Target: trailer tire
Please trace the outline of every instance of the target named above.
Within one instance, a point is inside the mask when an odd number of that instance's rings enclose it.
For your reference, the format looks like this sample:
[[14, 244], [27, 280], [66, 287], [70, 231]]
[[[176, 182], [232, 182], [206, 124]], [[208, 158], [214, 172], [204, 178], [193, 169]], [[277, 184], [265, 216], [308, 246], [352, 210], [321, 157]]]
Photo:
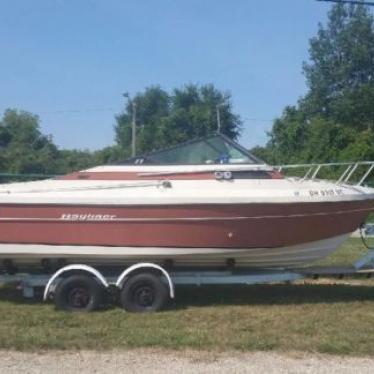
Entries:
[[132, 276], [125, 282], [120, 294], [120, 301], [121, 305], [126, 311], [142, 313], [159, 311], [165, 304], [168, 298], [168, 291], [166, 285], [164, 284], [159, 276], [149, 273], [139, 273]]
[[93, 277], [84, 275], [72, 275], [60, 281], [56, 288], [54, 301], [57, 309], [73, 312], [89, 312], [97, 309], [104, 300], [104, 288]]

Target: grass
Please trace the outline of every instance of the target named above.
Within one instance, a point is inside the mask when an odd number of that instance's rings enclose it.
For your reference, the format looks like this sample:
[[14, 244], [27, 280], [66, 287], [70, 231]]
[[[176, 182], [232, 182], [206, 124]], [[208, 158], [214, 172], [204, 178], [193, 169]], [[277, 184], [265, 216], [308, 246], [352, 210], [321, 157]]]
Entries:
[[[148, 315], [128, 314], [117, 307], [90, 314], [71, 314], [55, 311], [53, 305], [24, 300], [20, 293], [6, 287], [0, 289], [0, 348], [24, 350], [67, 349], [93, 349], [102, 350], [150, 347], [177, 349], [185, 348], [215, 350], [259, 350], [302, 351], [357, 355], [374, 355], [374, 290], [372, 281], [355, 281], [353, 285], [346, 281], [336, 283], [281, 284], [241, 287], [221, 287], [177, 288], [177, 302], [167, 310], [159, 313]], [[365, 252], [357, 240], [351, 238], [327, 263], [334, 264], [351, 262]]]
[[[318, 265], [324, 265], [328, 266], [329, 265], [333, 266], [340, 265], [349, 265], [354, 263], [358, 259], [366, 254], [367, 249], [359, 238], [350, 238], [336, 251], [331, 255], [325, 259], [319, 262]], [[365, 240], [367, 240], [367, 245], [374, 246], [374, 240], [369, 238]]]

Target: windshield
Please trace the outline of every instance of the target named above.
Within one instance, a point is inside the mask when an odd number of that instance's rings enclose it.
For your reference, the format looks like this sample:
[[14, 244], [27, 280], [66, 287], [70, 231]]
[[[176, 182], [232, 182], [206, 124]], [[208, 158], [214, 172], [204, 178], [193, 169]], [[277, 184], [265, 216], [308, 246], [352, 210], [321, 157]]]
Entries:
[[142, 164], [200, 164], [258, 164], [263, 162], [251, 154], [239, 145], [227, 138], [221, 135], [216, 135], [211, 137], [185, 143], [174, 147], [159, 151], [143, 156], [136, 157], [135, 159], [129, 160], [131, 163]]

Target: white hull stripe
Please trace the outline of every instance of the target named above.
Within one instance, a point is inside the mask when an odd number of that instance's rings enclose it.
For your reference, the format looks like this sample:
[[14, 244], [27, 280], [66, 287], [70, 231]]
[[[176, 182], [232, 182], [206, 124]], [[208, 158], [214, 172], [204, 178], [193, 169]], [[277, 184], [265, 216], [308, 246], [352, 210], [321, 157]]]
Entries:
[[[53, 222], [126, 222], [163, 222], [186, 221], [237, 221], [248, 220], [271, 219], [294, 218], [321, 216], [327, 216], [374, 211], [374, 207], [372, 208], [355, 209], [349, 210], [344, 210], [333, 212], [325, 212], [301, 214], [279, 215], [257, 216], [245, 216], [223, 217], [175, 217], [165, 218], [161, 217], [143, 218], [122, 218], [100, 219], [84, 219], [86, 218], [78, 219], [58, 218], [26, 217], [1, 217], [0, 222], [34, 221]], [[84, 216], [85, 214], [80, 215]]]
[[63, 257], [75, 261], [79, 258], [86, 262], [97, 261], [104, 263], [113, 260], [122, 260], [137, 261], [141, 259], [150, 259], [154, 261], [158, 259], [172, 258], [176, 263], [197, 264], [206, 264], [225, 261], [227, 257], [238, 259], [238, 264], [246, 262], [252, 266], [287, 266], [309, 262], [325, 257], [335, 250], [350, 234], [346, 234], [326, 239], [293, 246], [272, 248], [186, 248], [164, 247], [117, 247], [95, 246], [70, 246], [48, 245], [14, 244], [0, 244], [0, 258], [11, 258], [23, 263], [37, 263], [43, 258], [56, 258]]

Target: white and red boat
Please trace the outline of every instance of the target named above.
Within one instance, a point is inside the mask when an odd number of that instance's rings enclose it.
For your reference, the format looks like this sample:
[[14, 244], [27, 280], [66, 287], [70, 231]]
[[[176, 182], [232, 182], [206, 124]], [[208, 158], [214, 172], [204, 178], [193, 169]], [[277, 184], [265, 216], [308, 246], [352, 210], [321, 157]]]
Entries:
[[[259, 267], [295, 267], [325, 257], [337, 248], [365, 219], [374, 208], [374, 189], [362, 186], [374, 167], [372, 162], [347, 164], [339, 180], [331, 181], [316, 179], [322, 168], [338, 164], [311, 165], [303, 177], [293, 178], [282, 176], [282, 168], [266, 165], [235, 143], [220, 134], [209, 138], [137, 158], [126, 164], [97, 167], [48, 180], [0, 185], [0, 257], [4, 262], [18, 264], [38, 264], [46, 260], [61, 259], [67, 262], [131, 264], [142, 260], [162, 263], [168, 261], [176, 266], [216, 266], [231, 264]], [[360, 175], [360, 181], [353, 185], [349, 183], [355, 173]], [[366, 172], [358, 172], [361, 166], [367, 168]]]

